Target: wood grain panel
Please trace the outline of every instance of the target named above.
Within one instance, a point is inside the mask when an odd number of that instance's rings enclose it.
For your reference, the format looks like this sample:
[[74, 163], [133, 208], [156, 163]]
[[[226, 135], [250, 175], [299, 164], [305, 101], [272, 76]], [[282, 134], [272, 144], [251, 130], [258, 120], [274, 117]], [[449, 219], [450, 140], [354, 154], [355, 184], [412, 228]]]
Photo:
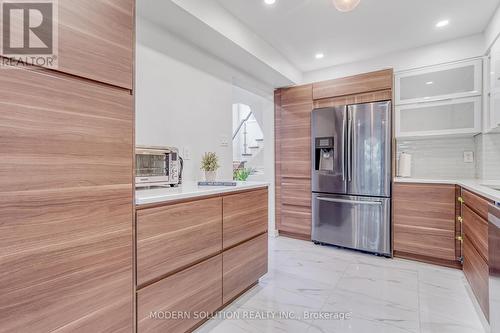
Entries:
[[285, 107], [289, 105], [300, 104], [306, 102], [312, 102], [313, 98], [313, 86], [309, 84], [309, 85], [298, 86], [287, 88], [281, 88], [281, 107]]
[[[222, 254], [217, 256], [168, 277], [160, 281], [138, 291], [137, 299], [138, 305], [138, 333], [155, 332], [183, 333], [188, 331], [199, 323], [202, 319], [196, 319], [195, 314], [203, 312], [212, 313], [222, 306]], [[191, 317], [184, 319], [160, 319], [150, 318], [150, 312], [171, 313], [187, 313]]]
[[268, 227], [268, 189], [263, 189], [244, 193], [225, 196], [223, 198], [223, 248], [225, 249], [252, 238], [267, 231]]
[[95, 0], [91, 1], [71, 0], [58, 1], [58, 19], [57, 23], [58, 35], [58, 53], [57, 57], [58, 63], [58, 68], [48, 67], [48, 68], [94, 80], [122, 87], [128, 89], [132, 89], [134, 42], [134, 12], [135, 0]]
[[486, 317], [489, 318], [489, 269], [487, 264], [473, 245], [468, 237], [465, 235], [463, 246], [464, 255], [463, 270], [465, 275]]
[[193, 264], [218, 253], [222, 250], [222, 198], [214, 198], [137, 211], [137, 282], [139, 286], [167, 275], [175, 271]]
[[475, 247], [476, 249], [485, 261], [488, 262], [488, 222], [482, 218], [468, 207], [467, 205], [464, 205], [463, 210], [463, 231], [469, 240]]
[[266, 233], [233, 248], [223, 253], [223, 303], [227, 303], [237, 296], [255, 282], [266, 273], [268, 268], [267, 264], [268, 260], [268, 235]]
[[340, 106], [345, 105], [365, 103], [369, 103], [381, 101], [392, 100], [392, 90], [382, 90], [378, 91], [353, 95], [344, 96], [329, 98], [324, 99], [314, 100], [314, 108], [320, 108]]
[[281, 126], [281, 89], [277, 89], [274, 93], [275, 113], [275, 225], [276, 231], [280, 223], [281, 217], [281, 136], [280, 132]]
[[394, 242], [394, 249], [395, 251], [408, 253], [452, 261], [456, 260], [455, 253], [455, 240], [454, 233], [444, 232], [437, 229], [433, 229], [395, 225], [394, 228], [395, 237]]
[[298, 206], [311, 207], [311, 183], [310, 179], [297, 179], [283, 178], [282, 181], [281, 199], [283, 204], [287, 205]]
[[426, 256], [452, 261], [456, 260], [455, 253], [455, 186], [451, 185], [403, 183], [395, 183], [393, 187], [393, 200], [394, 210], [393, 214], [394, 236], [394, 251]]
[[462, 196], [465, 205], [466, 205], [474, 211], [481, 217], [486, 220], [488, 219], [488, 213], [489, 205], [492, 201], [476, 194], [465, 189], [462, 189]]
[[0, 133], [1, 137], [0, 181], [3, 191], [35, 190], [49, 187], [56, 188], [83, 186], [91, 186], [129, 183], [132, 170], [133, 124], [133, 100], [131, 95], [125, 92], [68, 78], [58, 77], [23, 69], [3, 69], [0, 81], [1, 88], [0, 93]]
[[302, 238], [310, 239], [311, 235], [312, 221], [312, 216], [311, 207], [295, 206], [282, 204], [282, 211], [281, 222], [279, 226], [279, 231], [282, 231], [303, 236]]
[[[128, 92], [57, 75], [29, 70], [3, 68], [0, 77], [0, 194], [0, 301], [1, 332], [44, 332], [81, 327], [93, 332], [107, 332], [111, 326], [118, 331], [130, 331], [133, 323], [132, 299], [133, 277], [132, 267], [133, 183], [133, 100]], [[92, 319], [106, 317], [103, 323]], [[118, 314], [116, 306], [123, 310]]]
[[388, 69], [379, 71], [361, 74], [353, 76], [326, 81], [315, 83], [313, 85], [313, 98], [314, 100], [326, 98], [370, 92], [384, 90], [392, 89], [393, 83], [393, 69]]
[[311, 155], [310, 151], [311, 139], [311, 131], [310, 124], [311, 120], [312, 102], [292, 105], [282, 108], [280, 128], [280, 147], [281, 177], [292, 177], [311, 178]]

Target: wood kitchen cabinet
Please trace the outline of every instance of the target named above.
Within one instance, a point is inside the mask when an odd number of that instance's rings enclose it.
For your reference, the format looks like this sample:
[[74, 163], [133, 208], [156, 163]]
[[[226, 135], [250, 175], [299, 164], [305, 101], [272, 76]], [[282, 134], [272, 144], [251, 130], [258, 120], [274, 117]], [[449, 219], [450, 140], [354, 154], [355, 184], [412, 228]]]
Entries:
[[[279, 99], [276, 106], [276, 124], [278, 124], [276, 136], [277, 153], [276, 160], [279, 167], [276, 174], [276, 181], [278, 189], [277, 207], [278, 213], [277, 227], [279, 232], [306, 239], [310, 239], [311, 231], [311, 167], [310, 146], [311, 142], [310, 125], [311, 113], [313, 108], [312, 91], [312, 85], [303, 86], [281, 89], [279, 93]], [[298, 200], [290, 199], [299, 196]]]
[[315, 83], [313, 85], [313, 94], [314, 100], [341, 96], [361, 94], [369, 92], [392, 89], [393, 83], [393, 69], [386, 69], [378, 71], [332, 80]]
[[[222, 197], [176, 204], [137, 211], [137, 284], [142, 285], [160, 278], [177, 270], [214, 255], [222, 252]], [[265, 229], [267, 231], [267, 219]]]
[[84, 331], [88, 332], [133, 331], [133, 171], [134, 123], [133, 100], [130, 92], [41, 69], [12, 69], [2, 68], [0, 78], [0, 225], [0, 332], [65, 332]]
[[57, 70], [77, 76], [125, 88], [132, 89], [135, 26], [134, 22], [135, 0], [94, 0], [90, 1], [74, 0], [63, 0], [58, 2], [58, 20], [54, 22], [57, 26], [58, 35], [54, 36], [58, 39]]
[[489, 318], [489, 287], [488, 244], [488, 207], [491, 201], [463, 188], [459, 199], [462, 205], [462, 214], [461, 218], [463, 227], [463, 271], [486, 317]]
[[250, 239], [263, 233], [267, 232], [268, 226], [268, 193], [267, 189], [263, 189], [244, 193], [225, 196], [223, 198], [223, 248], [226, 249]]
[[[138, 333], [153, 332], [183, 333], [188, 331], [204, 319], [198, 315], [205, 313], [210, 314], [218, 310], [222, 305], [222, 254], [214, 257], [164, 279], [138, 291], [137, 299], [138, 313]], [[177, 318], [170, 318], [173, 313], [182, 315]], [[156, 314], [151, 317], [151, 313]]]
[[392, 100], [393, 69], [379, 71], [304, 85], [277, 89], [274, 94], [275, 102], [275, 144], [276, 224], [278, 231], [281, 235], [310, 240], [312, 227], [311, 190], [311, 142], [311, 114], [313, 109], [344, 105]]
[[224, 252], [223, 257], [223, 303], [226, 304], [238, 296], [252, 285], [262, 276], [267, 273], [268, 267], [268, 234], [266, 233], [253, 239]]
[[[268, 254], [268, 189], [265, 187], [236, 192], [224, 193], [153, 204], [136, 206], [137, 238], [137, 257], [136, 262], [137, 272], [136, 291], [138, 316], [137, 321], [138, 333], [149, 332], [188, 332], [208, 318], [204, 315], [217, 311], [256, 283], [267, 272]], [[149, 317], [152, 312], [160, 313], [159, 316], [180, 313], [190, 315], [175, 319]]]
[[456, 256], [455, 239], [456, 230], [455, 219], [455, 185], [408, 183], [395, 183], [393, 187], [393, 217], [394, 239], [394, 256], [424, 261], [458, 268], [460, 264]]

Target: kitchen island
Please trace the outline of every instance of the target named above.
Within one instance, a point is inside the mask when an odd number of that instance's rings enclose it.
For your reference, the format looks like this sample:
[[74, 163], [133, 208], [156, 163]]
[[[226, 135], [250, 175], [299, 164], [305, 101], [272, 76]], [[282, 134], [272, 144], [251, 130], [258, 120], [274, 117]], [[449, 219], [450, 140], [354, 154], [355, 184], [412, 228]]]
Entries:
[[195, 183], [187, 183], [177, 188], [153, 189], [136, 191], [136, 270], [137, 324], [138, 332], [189, 332], [205, 321], [207, 317], [230, 303], [258, 282], [259, 278], [267, 272], [268, 220], [268, 184], [261, 182], [238, 182], [237, 186], [227, 187], [200, 187]]

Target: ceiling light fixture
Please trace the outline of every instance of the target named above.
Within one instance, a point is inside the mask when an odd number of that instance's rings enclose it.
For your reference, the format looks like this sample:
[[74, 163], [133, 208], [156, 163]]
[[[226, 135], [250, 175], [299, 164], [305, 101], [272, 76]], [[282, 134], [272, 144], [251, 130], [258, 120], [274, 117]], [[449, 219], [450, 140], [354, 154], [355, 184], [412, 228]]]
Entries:
[[431, 85], [435, 82], [431, 81], [429, 81], [425, 83], [427, 84], [425, 85]]
[[264, 0], [265, 4], [270, 5], [271, 5], [275, 4], [276, 0]]
[[316, 59], [320, 59], [324, 58], [324, 54], [322, 53], [317, 53], [315, 56]]
[[439, 21], [436, 25], [437, 28], [441, 28], [447, 26], [449, 24], [449, 20], [441, 20], [443, 21]]
[[347, 12], [351, 11], [356, 8], [359, 5], [360, 1], [361, 0], [333, 0], [333, 3], [337, 9], [338, 10], [342, 12]]

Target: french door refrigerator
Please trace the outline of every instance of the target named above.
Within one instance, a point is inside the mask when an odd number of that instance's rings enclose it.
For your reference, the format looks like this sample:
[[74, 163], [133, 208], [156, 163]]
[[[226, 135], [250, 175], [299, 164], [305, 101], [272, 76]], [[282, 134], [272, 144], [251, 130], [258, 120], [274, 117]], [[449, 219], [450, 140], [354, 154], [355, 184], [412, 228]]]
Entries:
[[312, 114], [312, 210], [313, 214], [312, 239], [315, 243], [323, 243], [370, 252], [391, 257], [390, 199], [391, 190], [391, 101], [315, 109]]

